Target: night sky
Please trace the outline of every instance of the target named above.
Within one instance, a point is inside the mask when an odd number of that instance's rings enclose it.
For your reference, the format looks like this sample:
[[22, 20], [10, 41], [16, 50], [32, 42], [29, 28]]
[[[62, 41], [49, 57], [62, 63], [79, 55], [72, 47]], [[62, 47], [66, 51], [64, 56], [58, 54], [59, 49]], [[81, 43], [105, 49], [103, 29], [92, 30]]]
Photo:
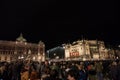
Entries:
[[23, 33], [23, 37], [25, 37], [26, 38], [28, 42], [37, 43], [41, 40], [46, 44], [46, 49], [52, 48], [56, 46], [58, 46], [64, 43], [70, 43], [79, 39], [82, 39], [82, 35], [85, 39], [94, 39], [101, 40], [105, 41], [105, 43], [113, 45], [117, 45], [120, 44], [120, 36], [119, 38], [120, 33], [118, 27], [119, 27], [118, 22], [118, 2], [116, 2], [112, 0], [107, 1], [103, 0], [95, 1], [97, 0], [90, 0], [86, 1], [86, 0], [79, 1], [72, 0], [74, 1], [56, 0], [1, 0], [0, 15], [0, 40], [8, 40], [15, 41], [18, 36], [22, 33]]

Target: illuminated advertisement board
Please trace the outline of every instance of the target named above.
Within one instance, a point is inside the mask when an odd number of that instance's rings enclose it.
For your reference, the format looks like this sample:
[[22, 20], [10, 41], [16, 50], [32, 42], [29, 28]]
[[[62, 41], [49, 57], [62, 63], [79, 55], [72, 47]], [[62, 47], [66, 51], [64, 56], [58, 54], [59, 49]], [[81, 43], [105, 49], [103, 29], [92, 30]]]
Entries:
[[78, 57], [79, 55], [79, 50], [75, 48], [74, 48], [70, 50], [70, 57]]

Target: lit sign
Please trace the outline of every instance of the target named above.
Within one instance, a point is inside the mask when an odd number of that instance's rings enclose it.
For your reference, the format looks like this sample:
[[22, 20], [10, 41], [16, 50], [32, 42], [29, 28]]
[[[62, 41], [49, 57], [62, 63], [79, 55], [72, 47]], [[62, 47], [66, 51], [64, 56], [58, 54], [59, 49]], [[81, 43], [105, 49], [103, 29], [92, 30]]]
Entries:
[[78, 49], [71, 49], [70, 53], [70, 57], [78, 57], [79, 56], [79, 52]]

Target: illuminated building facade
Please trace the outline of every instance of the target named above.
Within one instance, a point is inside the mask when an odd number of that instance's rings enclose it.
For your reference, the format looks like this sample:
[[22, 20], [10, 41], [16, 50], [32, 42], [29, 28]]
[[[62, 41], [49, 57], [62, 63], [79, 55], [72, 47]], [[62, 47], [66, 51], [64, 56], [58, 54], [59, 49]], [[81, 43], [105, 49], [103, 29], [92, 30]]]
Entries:
[[76, 41], [71, 44], [63, 44], [63, 48], [65, 49], [65, 59], [75, 59], [76, 58], [85, 60], [83, 59], [107, 59], [109, 55], [108, 56], [108, 51], [105, 47], [105, 45], [103, 41], [93, 40], [80, 40]]
[[17, 41], [2, 41], [1, 39], [0, 44], [0, 61], [5, 61], [9, 62], [14, 61], [21, 59], [23, 60], [27, 60], [31, 59], [29, 60], [40, 61], [44, 61], [45, 59], [45, 45], [41, 40], [38, 44], [32, 43], [28, 43], [26, 39], [24, 38], [23, 38], [22, 34], [15, 40]]

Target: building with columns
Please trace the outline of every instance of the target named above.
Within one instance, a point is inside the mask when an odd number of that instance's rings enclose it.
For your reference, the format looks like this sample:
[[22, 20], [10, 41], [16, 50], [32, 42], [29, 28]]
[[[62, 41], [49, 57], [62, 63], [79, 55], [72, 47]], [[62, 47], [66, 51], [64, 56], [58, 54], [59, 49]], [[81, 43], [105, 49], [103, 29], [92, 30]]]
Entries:
[[65, 49], [65, 59], [80, 59], [84, 60], [89, 59], [108, 59], [109, 57], [108, 52], [108, 48], [107, 50], [103, 41], [93, 40], [79, 40], [77, 41], [76, 41], [71, 44], [63, 44], [63, 48]]
[[26, 60], [43, 61], [45, 60], [45, 45], [41, 40], [38, 44], [34, 43], [31, 43], [27, 42], [27, 41], [23, 36], [21, 33], [20, 36], [15, 40], [17, 41], [6, 41], [0, 40], [0, 61], [5, 61], [9, 62], [19, 60], [19, 59]]

